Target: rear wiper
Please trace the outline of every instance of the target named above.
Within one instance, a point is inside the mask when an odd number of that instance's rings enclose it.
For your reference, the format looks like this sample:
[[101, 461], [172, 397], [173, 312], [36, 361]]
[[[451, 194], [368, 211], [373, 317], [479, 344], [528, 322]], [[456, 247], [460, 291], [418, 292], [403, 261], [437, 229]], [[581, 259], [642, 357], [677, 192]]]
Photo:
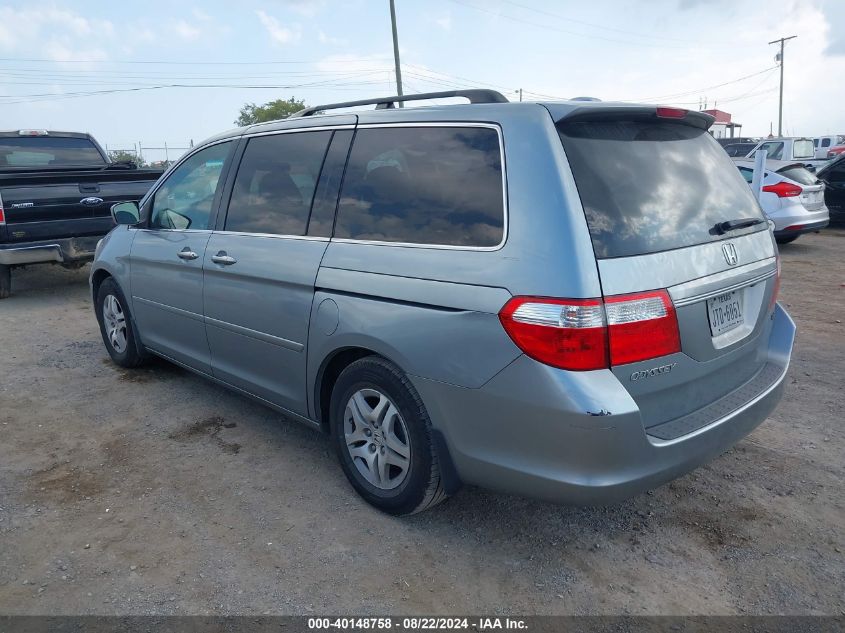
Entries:
[[739, 218], [741, 219], [730, 220], [718, 223], [714, 227], [717, 232], [721, 234], [731, 231], [749, 227], [764, 223], [765, 220], [758, 218]]

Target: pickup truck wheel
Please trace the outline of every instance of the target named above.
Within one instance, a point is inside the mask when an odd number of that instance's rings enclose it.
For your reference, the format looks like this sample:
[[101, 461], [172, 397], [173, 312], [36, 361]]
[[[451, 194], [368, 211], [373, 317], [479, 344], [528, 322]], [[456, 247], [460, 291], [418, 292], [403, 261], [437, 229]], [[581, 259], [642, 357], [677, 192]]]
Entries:
[[112, 278], [105, 279], [99, 288], [95, 305], [95, 310], [104, 343], [110, 356], [115, 363], [122, 367], [131, 368], [137, 367], [143, 363], [145, 356], [138, 346], [134, 334], [132, 319], [125, 296]]
[[430, 508], [447, 497], [442, 479], [429, 416], [418, 394], [403, 372], [385, 359], [373, 356], [360, 359], [349, 365], [340, 375], [333, 389], [330, 409], [332, 435], [344, 473], [357, 492], [369, 503], [382, 511], [395, 515], [408, 515]]
[[11, 268], [6, 265], [0, 265], [0, 299], [4, 299], [9, 297], [11, 293]]

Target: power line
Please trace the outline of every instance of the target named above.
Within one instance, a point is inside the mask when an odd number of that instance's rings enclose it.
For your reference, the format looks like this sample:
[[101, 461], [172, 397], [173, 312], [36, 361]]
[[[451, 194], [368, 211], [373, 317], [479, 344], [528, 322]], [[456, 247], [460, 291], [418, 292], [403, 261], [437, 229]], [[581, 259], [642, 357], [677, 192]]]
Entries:
[[563, 29], [558, 27], [533, 21], [480, 7], [463, 0], [448, 0], [451, 2], [484, 13], [516, 22], [552, 31], [589, 39], [594, 40], [600, 40], [629, 45], [656, 48], [688, 49], [690, 45], [684, 46], [672, 46], [625, 40]]
[[654, 101], [662, 99], [669, 99], [716, 89], [728, 85], [739, 82], [774, 70], [778, 67], [775, 66], [731, 80], [718, 84], [678, 93], [673, 93], [638, 99], [632, 101]]
[[667, 40], [682, 43], [686, 42], [686, 40], [675, 38], [650, 34], [641, 34], [631, 31], [601, 25], [564, 16], [558, 13], [536, 8], [511, 0], [499, 0], [503, 2], [530, 11], [555, 18], [560, 20], [594, 28], [615, 32], [641, 38]]

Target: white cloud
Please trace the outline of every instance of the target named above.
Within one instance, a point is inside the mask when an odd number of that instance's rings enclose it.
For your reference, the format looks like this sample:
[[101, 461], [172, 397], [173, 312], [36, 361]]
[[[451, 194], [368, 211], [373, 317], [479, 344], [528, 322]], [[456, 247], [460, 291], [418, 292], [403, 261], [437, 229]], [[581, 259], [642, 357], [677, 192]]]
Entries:
[[30, 48], [34, 42], [42, 42], [46, 39], [53, 43], [57, 43], [69, 49], [82, 37], [99, 37], [112, 38], [115, 32], [113, 23], [107, 20], [86, 17], [68, 10], [53, 7], [16, 9], [11, 7], [0, 7], [0, 49], [11, 50]]
[[26, 8], [0, 7], [0, 50], [19, 53], [28, 53], [60, 62], [89, 60], [100, 61], [108, 59], [107, 51], [98, 46], [91, 46], [91, 42], [105, 43], [114, 39], [115, 31], [113, 23], [108, 20], [96, 18], [89, 18], [75, 12], [50, 6], [35, 8], [29, 6]]
[[305, 17], [314, 17], [322, 8], [325, 3], [321, 0], [281, 0], [281, 2], [285, 7], [294, 12]]
[[434, 22], [442, 29], [446, 31], [451, 31], [452, 25], [452, 21], [451, 14], [447, 13], [446, 15], [441, 17], [435, 18]]
[[284, 27], [275, 17], [269, 15], [262, 10], [257, 10], [256, 14], [274, 42], [278, 44], [288, 44], [299, 40], [301, 36], [301, 29], [299, 25], [293, 25], [293, 28]]
[[44, 46], [43, 50], [47, 58], [60, 62], [97, 61], [104, 61], [108, 59], [107, 53], [101, 49], [78, 49], [70, 47], [57, 41], [51, 41]]
[[348, 40], [342, 38], [338, 38], [327, 35], [324, 31], [320, 30], [318, 32], [318, 41], [322, 44], [326, 44], [338, 46], [348, 44]]
[[212, 17], [210, 15], [199, 8], [193, 8], [192, 13], [194, 17], [198, 20], [203, 22], [207, 22], [212, 21]]
[[191, 24], [184, 20], [178, 20], [171, 25], [172, 30], [181, 38], [188, 41], [194, 41], [200, 38], [202, 32], [200, 28]]

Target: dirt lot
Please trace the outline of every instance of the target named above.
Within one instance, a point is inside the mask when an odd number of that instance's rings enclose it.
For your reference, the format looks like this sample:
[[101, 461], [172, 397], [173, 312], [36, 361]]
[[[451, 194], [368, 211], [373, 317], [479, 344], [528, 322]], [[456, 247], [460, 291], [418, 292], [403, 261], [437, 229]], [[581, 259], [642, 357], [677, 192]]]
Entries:
[[845, 395], [845, 230], [830, 231], [784, 246], [782, 299], [799, 325], [799, 332], [785, 398], [771, 418], [748, 438], [713, 463], [669, 485], [610, 509], [579, 509], [562, 507], [466, 488], [434, 511], [406, 519], [393, 519], [371, 509], [352, 493], [323, 436], [164, 362], [139, 371], [124, 371], [109, 363], [88, 301], [87, 272], [40, 266], [14, 275], [14, 296], [0, 304], [0, 613], [13, 614], [471, 613], [598, 614], [845, 614]]

